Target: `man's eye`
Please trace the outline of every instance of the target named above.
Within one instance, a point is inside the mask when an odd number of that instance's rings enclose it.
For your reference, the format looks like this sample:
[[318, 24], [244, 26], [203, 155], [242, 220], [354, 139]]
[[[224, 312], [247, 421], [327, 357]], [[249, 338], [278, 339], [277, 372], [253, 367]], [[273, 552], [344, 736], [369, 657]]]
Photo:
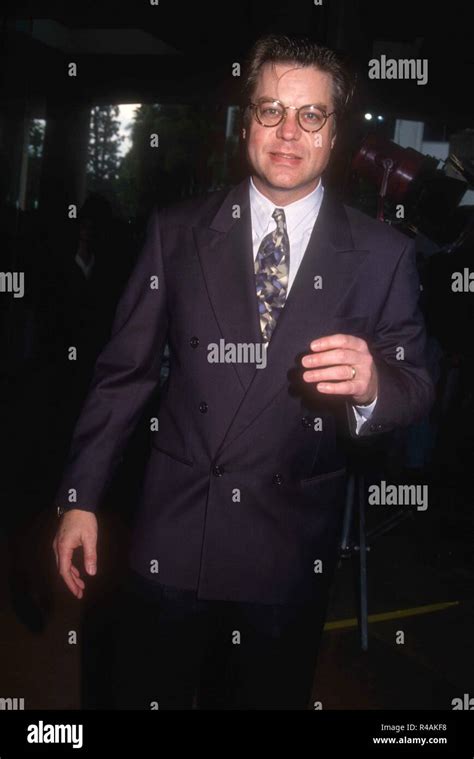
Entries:
[[305, 120], [309, 121], [318, 122], [322, 121], [323, 118], [321, 114], [314, 112], [305, 112], [304, 115]]
[[279, 115], [279, 110], [275, 108], [268, 107], [263, 109], [262, 110], [262, 111], [264, 115], [273, 116]]

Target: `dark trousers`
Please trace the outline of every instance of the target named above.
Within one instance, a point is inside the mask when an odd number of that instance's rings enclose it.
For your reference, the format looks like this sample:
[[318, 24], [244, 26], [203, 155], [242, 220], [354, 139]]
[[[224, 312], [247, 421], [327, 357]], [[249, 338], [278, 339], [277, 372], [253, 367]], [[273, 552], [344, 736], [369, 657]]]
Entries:
[[120, 614], [116, 617], [114, 674], [113, 679], [114, 705], [116, 709], [254, 709], [306, 709], [310, 698], [318, 647], [327, 604], [270, 605], [197, 599], [195, 592], [162, 586], [130, 570], [120, 594]]

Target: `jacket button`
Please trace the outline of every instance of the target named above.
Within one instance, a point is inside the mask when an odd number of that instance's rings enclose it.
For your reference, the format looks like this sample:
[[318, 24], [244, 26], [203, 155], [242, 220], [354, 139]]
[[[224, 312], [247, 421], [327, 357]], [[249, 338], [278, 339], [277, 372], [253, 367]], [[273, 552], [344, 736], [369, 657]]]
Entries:
[[306, 416], [301, 419], [301, 422], [304, 428], [308, 428], [312, 427], [312, 422], [310, 418], [311, 417]]
[[218, 477], [220, 477], [223, 475], [224, 471], [223, 467], [218, 465], [214, 465], [212, 469], [213, 474]]
[[195, 336], [194, 336], [190, 339], [190, 343], [191, 347], [195, 348], [199, 346], [199, 338]]
[[205, 402], [201, 402], [199, 405], [199, 411], [202, 413], [207, 413], [208, 409], [208, 404]]
[[273, 483], [277, 485], [281, 485], [283, 481], [282, 475], [278, 473], [277, 473], [275, 474], [274, 474], [272, 479]]

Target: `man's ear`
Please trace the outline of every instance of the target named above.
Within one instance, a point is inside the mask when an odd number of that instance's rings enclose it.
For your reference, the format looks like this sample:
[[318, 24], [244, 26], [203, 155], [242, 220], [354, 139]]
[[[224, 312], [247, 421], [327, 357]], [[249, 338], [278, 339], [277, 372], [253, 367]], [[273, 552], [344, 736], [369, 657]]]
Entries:
[[246, 130], [244, 127], [242, 130], [242, 138], [245, 139], [246, 139]]
[[332, 148], [333, 150], [336, 139], [336, 134], [334, 134], [331, 138], [331, 150]]

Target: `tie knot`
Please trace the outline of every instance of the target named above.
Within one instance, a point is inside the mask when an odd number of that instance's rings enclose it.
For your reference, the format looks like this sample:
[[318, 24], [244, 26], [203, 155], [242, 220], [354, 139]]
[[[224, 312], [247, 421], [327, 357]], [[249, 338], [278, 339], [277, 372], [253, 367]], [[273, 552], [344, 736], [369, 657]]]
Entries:
[[283, 209], [281, 208], [275, 208], [272, 214], [273, 219], [278, 223], [280, 221], [285, 224], [285, 214]]
[[276, 231], [277, 233], [282, 234], [286, 232], [286, 220], [284, 210], [281, 208], [275, 208], [272, 214], [272, 216], [275, 221], [277, 226]]

